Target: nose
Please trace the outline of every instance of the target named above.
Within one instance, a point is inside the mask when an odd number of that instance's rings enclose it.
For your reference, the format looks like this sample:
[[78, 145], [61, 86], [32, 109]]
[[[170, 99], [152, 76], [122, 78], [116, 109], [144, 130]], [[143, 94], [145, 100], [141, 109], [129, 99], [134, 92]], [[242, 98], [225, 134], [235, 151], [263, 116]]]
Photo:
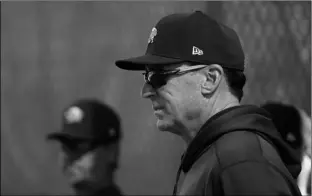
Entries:
[[155, 96], [156, 92], [154, 88], [149, 84], [148, 83], [144, 83], [144, 84], [141, 90], [141, 96], [144, 98], [152, 98], [150, 97]]

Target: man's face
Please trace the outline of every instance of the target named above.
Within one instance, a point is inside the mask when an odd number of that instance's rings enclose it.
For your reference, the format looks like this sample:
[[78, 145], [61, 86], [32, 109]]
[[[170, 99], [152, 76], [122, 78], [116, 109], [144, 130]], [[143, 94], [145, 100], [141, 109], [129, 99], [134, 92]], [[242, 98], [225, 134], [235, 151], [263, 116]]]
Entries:
[[61, 144], [62, 150], [61, 150], [59, 159], [62, 170], [72, 187], [80, 192], [84, 193], [95, 191], [101, 188], [106, 182], [111, 180], [113, 172], [117, 166], [118, 156], [118, 144], [112, 144], [108, 146], [103, 146], [101, 145], [93, 148], [91, 143], [86, 141], [82, 142], [82, 141], [77, 142], [73, 141], [72, 143], [68, 143], [62, 142]]
[[[194, 71], [190, 71], [183, 74], [177, 75], [174, 74], [165, 76], [160, 75], [160, 79], [165, 81], [165, 84], [156, 86], [151, 84], [145, 83], [142, 89], [142, 97], [150, 99], [152, 103], [152, 107], [155, 115], [157, 119], [157, 126], [159, 130], [173, 132], [177, 134], [181, 134], [177, 130], [187, 121], [193, 120], [199, 116], [201, 110], [200, 108], [203, 97], [201, 91], [201, 83], [204, 79], [203, 75], [198, 72]], [[147, 67], [147, 71], [151, 71], [157, 73], [170, 70], [175, 70], [179, 68], [190, 68], [186, 65], [170, 65], [160, 70], [156, 70], [152, 67]]]
[[307, 115], [308, 114], [304, 111], [300, 109], [299, 110], [301, 119], [302, 127], [301, 133], [303, 138], [304, 146], [304, 150], [307, 155], [311, 158], [311, 125], [311, 117]]

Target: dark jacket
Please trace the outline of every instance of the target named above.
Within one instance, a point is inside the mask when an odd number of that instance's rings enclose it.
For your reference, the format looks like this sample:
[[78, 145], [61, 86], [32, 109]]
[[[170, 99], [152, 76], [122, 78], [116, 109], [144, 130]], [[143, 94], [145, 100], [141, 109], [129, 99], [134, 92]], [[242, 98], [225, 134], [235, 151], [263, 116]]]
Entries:
[[107, 187], [98, 191], [97, 192], [92, 194], [92, 195], [97, 196], [122, 196], [123, 194], [120, 190], [118, 186], [117, 185], [114, 185]]
[[180, 168], [178, 174], [174, 194], [181, 195], [301, 195], [294, 178], [298, 176], [301, 168], [300, 161], [289, 146], [284, 142], [275, 128], [271, 120], [269, 115], [266, 111], [255, 106], [236, 106], [222, 111], [213, 116], [204, 124], [190, 144], [183, 156]]

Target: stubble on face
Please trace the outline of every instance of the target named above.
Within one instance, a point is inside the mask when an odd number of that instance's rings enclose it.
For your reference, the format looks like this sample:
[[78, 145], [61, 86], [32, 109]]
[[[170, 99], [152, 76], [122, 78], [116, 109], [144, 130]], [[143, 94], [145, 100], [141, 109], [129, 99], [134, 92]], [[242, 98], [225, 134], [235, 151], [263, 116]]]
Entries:
[[115, 149], [101, 147], [97, 148], [90, 152], [86, 153], [79, 158], [75, 160], [69, 160], [67, 156], [62, 153], [63, 155], [60, 157], [62, 165], [63, 171], [73, 189], [78, 193], [83, 194], [87, 194], [95, 191], [111, 184], [112, 179], [112, 175], [117, 165], [117, 156], [112, 157], [118, 152], [110, 152]]
[[199, 96], [201, 96], [200, 92], [200, 88], [198, 82], [198, 77], [196, 80], [191, 74], [187, 74], [172, 78], [168, 81], [166, 85], [156, 90], [157, 91], [156, 100], [164, 105], [164, 109], [156, 115], [157, 119], [157, 126], [159, 130], [164, 131], [168, 131], [180, 135], [181, 129], [185, 129], [184, 123], [191, 120], [196, 119], [200, 115], [200, 111]]

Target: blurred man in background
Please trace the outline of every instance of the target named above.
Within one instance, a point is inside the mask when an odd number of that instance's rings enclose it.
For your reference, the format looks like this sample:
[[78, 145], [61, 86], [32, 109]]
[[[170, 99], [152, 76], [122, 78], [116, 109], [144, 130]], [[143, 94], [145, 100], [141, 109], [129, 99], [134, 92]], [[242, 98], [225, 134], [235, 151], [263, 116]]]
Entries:
[[63, 114], [63, 127], [61, 132], [50, 133], [47, 137], [47, 139], [59, 142], [61, 146], [60, 158], [60, 162], [62, 170], [77, 195], [121, 195], [119, 189], [114, 182], [114, 172], [118, 166], [119, 150], [119, 143], [121, 136], [121, 127], [119, 117], [114, 110], [107, 105], [97, 100], [91, 99], [85, 99], [83, 100], [79, 100], [67, 107]]
[[245, 58], [239, 38], [234, 30], [218, 22], [200, 11], [194, 13], [172, 14], [161, 19], [152, 30], [148, 42], [146, 54], [142, 56], [116, 61], [116, 65], [120, 68], [128, 70], [138, 70], [145, 71], [144, 75], [145, 83], [142, 89], [142, 97], [150, 99], [157, 119], [157, 128], [162, 131], [168, 131], [181, 136], [187, 145], [178, 173], [173, 195], [301, 195], [297, 185], [293, 178], [300, 173], [300, 161], [295, 160], [291, 149], [279, 135], [269, 117], [269, 113], [263, 109], [255, 106], [240, 106], [246, 79], [244, 74]]
[[292, 105], [280, 103], [280, 102], [269, 101], [262, 105], [262, 107], [271, 113], [273, 121], [278, 131], [281, 133], [282, 137], [297, 153], [298, 158], [301, 160], [301, 171], [299, 175], [296, 179], [302, 195], [311, 195], [311, 120], [306, 112]]

